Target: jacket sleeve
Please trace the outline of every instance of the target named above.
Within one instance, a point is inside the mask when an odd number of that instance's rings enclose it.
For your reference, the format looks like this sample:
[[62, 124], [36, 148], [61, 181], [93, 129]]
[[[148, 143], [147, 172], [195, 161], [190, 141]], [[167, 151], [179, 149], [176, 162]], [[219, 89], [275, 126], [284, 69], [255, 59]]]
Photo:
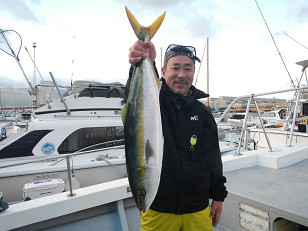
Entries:
[[224, 184], [225, 182], [226, 184], [226, 179], [223, 175], [223, 171], [221, 155], [219, 145], [217, 127], [216, 123], [212, 115], [210, 118], [210, 153], [208, 161], [208, 166], [210, 173], [210, 190], [209, 194], [210, 198], [216, 201], [224, 201], [228, 193]]
[[[130, 86], [131, 79], [134, 71], [135, 67], [131, 66], [129, 70], [129, 75], [126, 85], [124, 95], [124, 101], [126, 102], [128, 97]], [[159, 78], [158, 70], [157, 70], [155, 61], [153, 61], [153, 66], [157, 77]]]

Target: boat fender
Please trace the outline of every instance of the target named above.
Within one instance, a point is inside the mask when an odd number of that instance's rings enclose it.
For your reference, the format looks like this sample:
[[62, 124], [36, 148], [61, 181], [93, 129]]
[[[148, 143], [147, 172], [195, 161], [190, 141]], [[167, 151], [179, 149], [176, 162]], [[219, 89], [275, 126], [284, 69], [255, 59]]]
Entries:
[[3, 193], [1, 191], [0, 194], [0, 212], [3, 212], [4, 211], [9, 207], [7, 203], [3, 202], [2, 201], [3, 197]]

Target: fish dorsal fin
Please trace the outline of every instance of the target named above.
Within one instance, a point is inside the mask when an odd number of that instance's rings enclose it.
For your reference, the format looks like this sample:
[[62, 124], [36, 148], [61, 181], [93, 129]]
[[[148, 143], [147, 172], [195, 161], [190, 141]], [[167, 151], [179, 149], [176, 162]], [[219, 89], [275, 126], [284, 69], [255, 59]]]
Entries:
[[139, 23], [137, 20], [127, 7], [125, 6], [126, 13], [130, 22], [131, 25], [138, 39], [145, 41], [150, 40], [155, 34], [159, 28], [165, 18], [166, 12], [165, 12], [154, 21], [151, 26], [147, 27], [145, 27], [139, 24]]
[[146, 164], [147, 164], [149, 163], [149, 159], [154, 155], [154, 151], [152, 146], [149, 140], [147, 140], [146, 143], [145, 152]]

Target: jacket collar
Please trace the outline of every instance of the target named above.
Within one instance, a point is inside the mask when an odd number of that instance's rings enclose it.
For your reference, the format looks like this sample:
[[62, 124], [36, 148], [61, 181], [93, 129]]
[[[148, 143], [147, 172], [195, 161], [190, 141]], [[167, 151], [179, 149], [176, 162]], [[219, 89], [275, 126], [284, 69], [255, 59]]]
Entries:
[[184, 96], [177, 94], [174, 93], [167, 85], [164, 79], [165, 78], [161, 78], [162, 82], [162, 86], [161, 90], [169, 95], [171, 99], [174, 103], [179, 104], [183, 106], [186, 105], [190, 105], [198, 99], [205, 98], [209, 97], [209, 94], [207, 94], [204, 92], [198, 89], [193, 86], [189, 87], [191, 88], [189, 89], [191, 94], [187, 95], [189, 96]]

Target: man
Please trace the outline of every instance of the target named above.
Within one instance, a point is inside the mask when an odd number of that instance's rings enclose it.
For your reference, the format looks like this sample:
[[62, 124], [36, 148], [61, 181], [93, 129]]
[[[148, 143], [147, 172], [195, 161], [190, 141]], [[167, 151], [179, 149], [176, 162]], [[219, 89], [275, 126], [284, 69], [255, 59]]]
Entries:
[[[224, 184], [226, 180], [222, 173], [222, 165], [219, 147], [216, 123], [210, 111], [196, 99], [208, 97], [208, 95], [192, 86], [195, 69], [195, 61], [200, 61], [193, 47], [172, 44], [167, 48], [164, 59], [162, 86], [160, 93], [160, 104], [164, 142], [164, 148], [162, 168], [160, 183], [157, 194], [149, 210], [141, 214], [141, 230], [168, 230], [172, 231], [183, 230], [213, 230], [212, 226], [216, 226], [219, 221], [222, 210], [222, 203], [228, 194]], [[137, 63], [148, 56], [155, 63], [156, 53], [154, 45], [150, 41], [145, 42], [138, 40], [129, 50], [129, 61], [131, 65], [130, 74], [127, 85], [128, 89], [133, 69]], [[213, 199], [210, 210], [209, 206], [209, 198]]]
[[4, 127], [2, 127], [1, 131], [1, 135], [0, 140], [3, 140], [7, 138], [5, 125]]

